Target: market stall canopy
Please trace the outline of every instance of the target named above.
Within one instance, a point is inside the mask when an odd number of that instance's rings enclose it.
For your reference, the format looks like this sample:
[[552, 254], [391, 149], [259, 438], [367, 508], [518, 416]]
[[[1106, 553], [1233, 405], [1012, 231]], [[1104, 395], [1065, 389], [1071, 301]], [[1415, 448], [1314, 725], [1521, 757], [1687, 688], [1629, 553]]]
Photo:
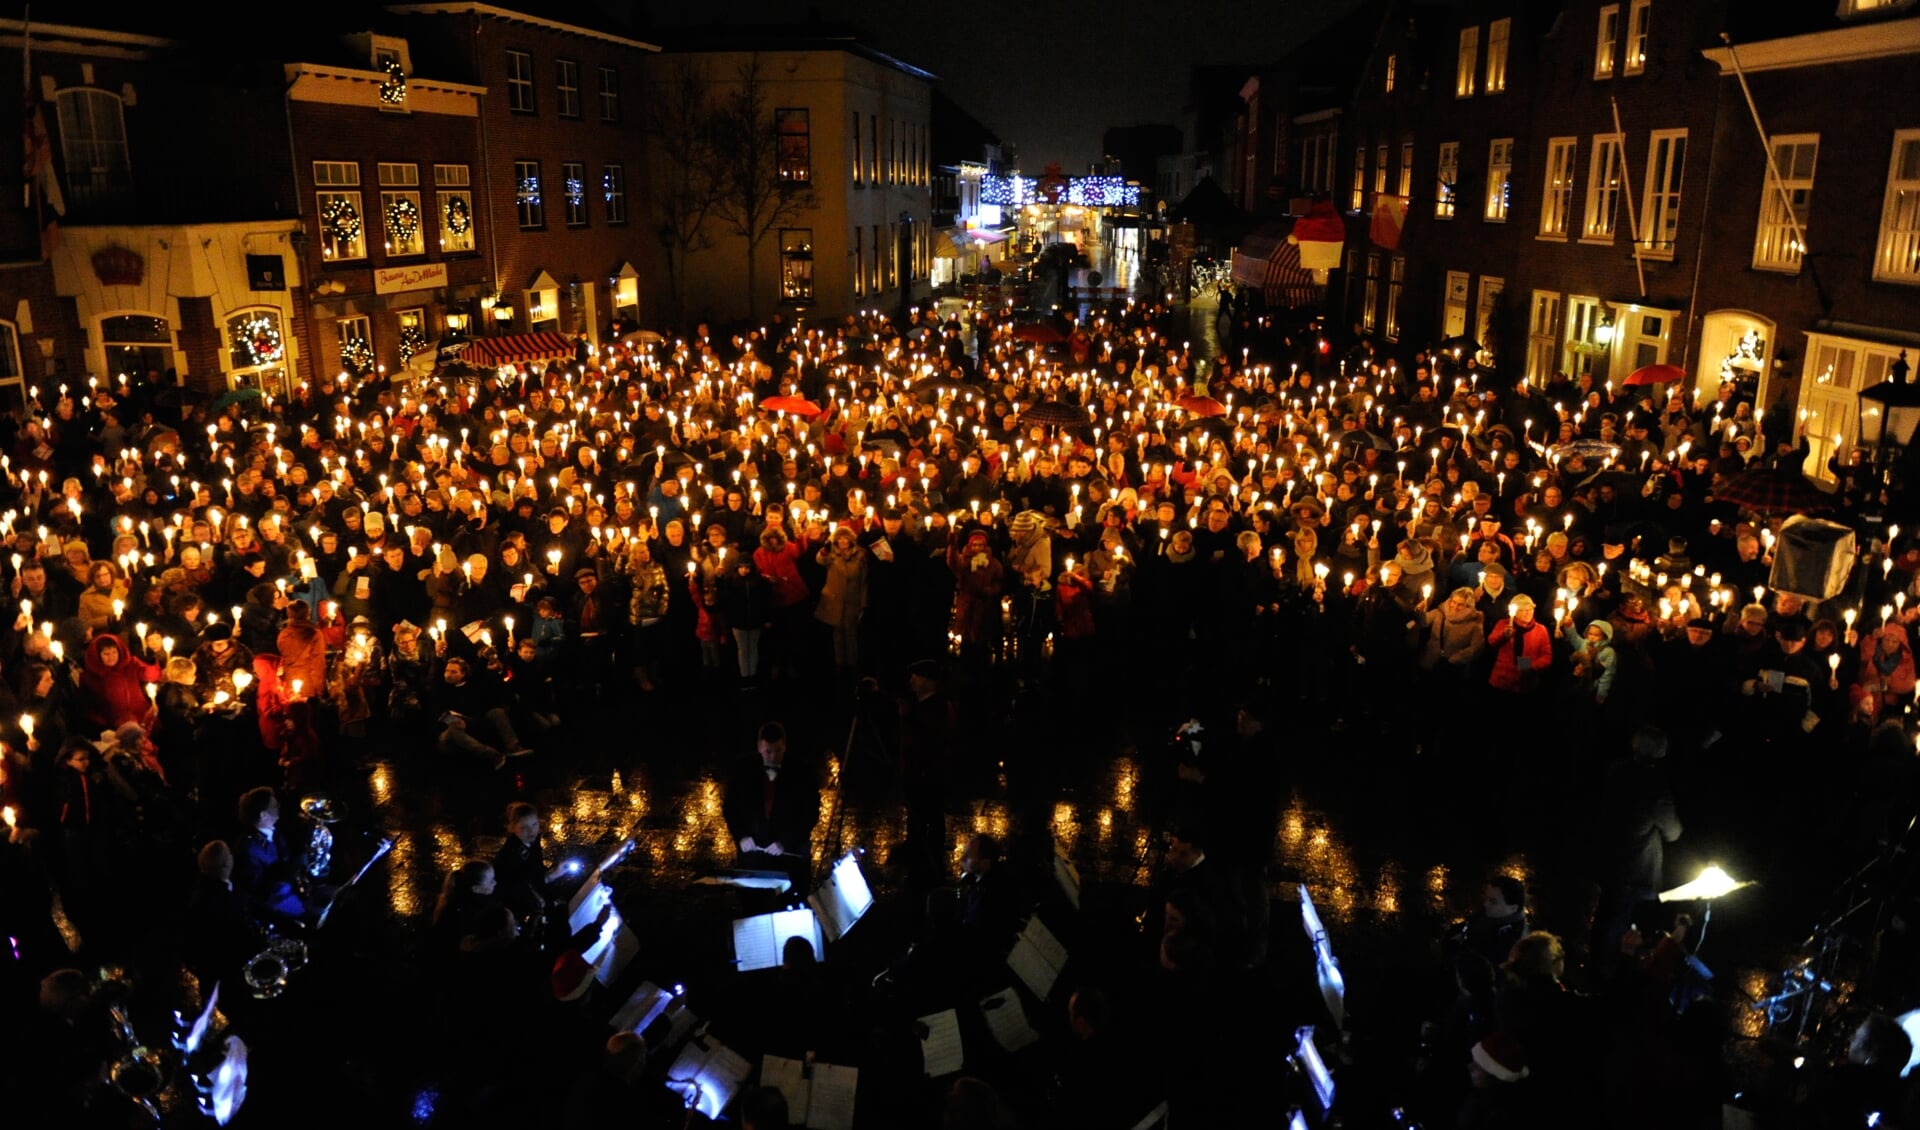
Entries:
[[473, 339], [460, 354], [460, 360], [469, 364], [495, 367], [519, 363], [555, 359], [571, 359], [575, 354], [575, 346], [564, 334], [550, 332], [540, 332]]
[[1232, 253], [1232, 279], [1238, 285], [1259, 287], [1269, 308], [1296, 308], [1316, 305], [1320, 302], [1324, 288], [1314, 282], [1312, 273], [1301, 264], [1298, 245], [1289, 241], [1295, 221], [1287, 220], [1265, 224], [1251, 232]]

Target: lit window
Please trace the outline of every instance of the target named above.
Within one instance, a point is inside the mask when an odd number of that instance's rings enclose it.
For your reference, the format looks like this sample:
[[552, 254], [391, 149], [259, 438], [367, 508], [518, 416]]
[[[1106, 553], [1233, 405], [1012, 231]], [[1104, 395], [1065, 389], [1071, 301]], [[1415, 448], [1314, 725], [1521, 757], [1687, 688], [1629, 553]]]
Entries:
[[603, 167], [603, 194], [606, 212], [606, 222], [610, 225], [624, 224], [627, 219], [624, 173], [623, 164], [608, 164]]
[[1400, 256], [1391, 259], [1383, 333], [1388, 340], [1398, 340], [1400, 328], [1399, 317], [1399, 307], [1404, 285], [1406, 260]]
[[1503, 18], [1492, 21], [1489, 25], [1485, 77], [1485, 92], [1489, 94], [1499, 93], [1505, 90], [1511, 19]]
[[1527, 372], [1527, 379], [1537, 386], [1545, 386], [1559, 367], [1560, 344], [1559, 327], [1561, 296], [1556, 292], [1534, 291], [1530, 315]]
[[314, 162], [317, 212], [323, 258], [330, 261], [361, 259], [366, 257], [365, 230], [359, 167], [356, 162]]
[[513, 165], [514, 173], [514, 186], [518, 225], [523, 230], [539, 229], [545, 226], [540, 169], [538, 160], [516, 160]]
[[781, 262], [781, 302], [789, 304], [807, 304], [813, 301], [811, 229], [782, 229], [780, 234]]
[[1678, 225], [1687, 131], [1683, 130], [1654, 131], [1650, 138], [1645, 197], [1641, 214], [1642, 250], [1650, 256], [1669, 258], [1674, 254]]
[[1376, 147], [1374, 178], [1374, 191], [1377, 195], [1386, 193], [1388, 184], [1388, 156], [1389, 148], [1385, 143]]
[[1650, 0], [1632, 0], [1629, 13], [1623, 73], [1630, 75], [1642, 74], [1645, 68], [1650, 20]]
[[1366, 146], [1356, 146], [1350, 198], [1350, 211], [1361, 212], [1364, 207], [1366, 161]]
[[1565, 237], [1568, 233], [1576, 172], [1577, 137], [1557, 137], [1549, 140], [1543, 189], [1543, 199], [1539, 234], [1548, 237]]
[[1617, 3], [1601, 7], [1598, 18], [1594, 74], [1595, 79], [1608, 79], [1614, 76], [1620, 27], [1620, 7]]
[[1512, 175], [1512, 156], [1513, 138], [1492, 140], [1490, 146], [1484, 218], [1491, 222], [1506, 222], [1509, 213]]
[[1765, 171], [1753, 265], [1759, 269], [1794, 272], [1799, 269], [1805, 249], [1801, 242], [1808, 219], [1818, 146], [1817, 134], [1798, 137], [1774, 137], [1772, 145], [1772, 163]]
[[376, 362], [369, 317], [362, 315], [338, 319], [335, 323], [341, 370], [356, 377], [367, 375], [375, 370]]
[[1920, 130], [1903, 130], [1895, 134], [1873, 276], [1886, 281], [1920, 282]]
[[286, 368], [289, 359], [280, 310], [272, 307], [256, 307], [241, 310], [227, 317], [229, 388], [255, 388], [277, 395], [284, 395], [286, 383]]
[[421, 207], [418, 166], [410, 163], [379, 163], [378, 172], [381, 188], [381, 217], [385, 236], [384, 247], [389, 256], [407, 256], [424, 254], [426, 247], [424, 217]]
[[1444, 142], [1439, 147], [1435, 209], [1435, 218], [1450, 219], [1455, 216], [1457, 207], [1457, 191], [1459, 171], [1458, 162], [1459, 142]]
[[853, 111], [851, 117], [850, 141], [851, 145], [851, 181], [857, 188], [864, 184], [864, 168], [862, 158], [862, 136], [860, 126], [860, 115], [858, 111]]
[[580, 162], [563, 162], [561, 166], [562, 184], [565, 208], [565, 221], [567, 228], [587, 227], [589, 210], [586, 203], [585, 164]]
[[1386, 59], [1385, 68], [1384, 90], [1387, 94], [1393, 92], [1395, 87], [1397, 67], [1397, 55], [1389, 54]]
[[1406, 141], [1401, 144], [1400, 151], [1397, 192], [1400, 197], [1410, 199], [1411, 195], [1414, 142]]
[[1462, 28], [1459, 33], [1458, 52], [1458, 63], [1456, 75], [1456, 96], [1462, 98], [1471, 97], [1475, 92], [1478, 57], [1478, 26]]
[[1611, 242], [1615, 235], [1621, 187], [1621, 139], [1619, 135], [1606, 134], [1594, 136], [1587, 189], [1585, 218], [1582, 239]]
[[475, 250], [475, 216], [470, 188], [470, 171], [468, 166], [435, 164], [434, 177], [437, 190], [441, 251], [450, 253], [469, 252]]
[[1371, 254], [1367, 256], [1365, 280], [1361, 312], [1361, 324], [1364, 332], [1373, 332], [1376, 326], [1381, 257], [1377, 254]]
[[787, 184], [807, 184], [810, 180], [810, 111], [804, 108], [784, 108], [773, 111], [778, 144], [777, 171], [780, 181]]

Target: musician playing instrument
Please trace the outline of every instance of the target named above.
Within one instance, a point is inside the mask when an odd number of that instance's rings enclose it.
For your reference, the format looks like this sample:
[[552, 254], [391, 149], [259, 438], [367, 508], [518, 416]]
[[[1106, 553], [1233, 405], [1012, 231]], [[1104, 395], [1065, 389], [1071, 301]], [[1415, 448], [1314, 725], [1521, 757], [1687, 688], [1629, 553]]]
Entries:
[[281, 808], [274, 790], [264, 786], [247, 791], [239, 800], [239, 818], [246, 833], [235, 859], [233, 878], [256, 921], [278, 927], [301, 924], [307, 917], [309, 906], [295, 883], [302, 871], [299, 855], [277, 831]]
[[550, 900], [546, 889], [567, 874], [563, 869], [551, 866], [546, 857], [541, 837], [542, 824], [537, 808], [530, 802], [514, 802], [507, 807], [505, 817], [507, 837], [492, 859], [498, 895], [523, 924], [522, 934], [538, 937], [538, 926]]

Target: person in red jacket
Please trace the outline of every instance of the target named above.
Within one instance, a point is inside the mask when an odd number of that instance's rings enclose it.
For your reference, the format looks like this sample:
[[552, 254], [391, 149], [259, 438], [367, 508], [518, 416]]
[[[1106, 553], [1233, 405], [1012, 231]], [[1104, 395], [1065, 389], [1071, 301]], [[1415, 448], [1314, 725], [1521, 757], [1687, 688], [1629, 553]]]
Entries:
[[1513, 694], [1525, 694], [1537, 689], [1552, 661], [1553, 647], [1550, 631], [1535, 619], [1535, 606], [1531, 598], [1521, 593], [1508, 606], [1509, 616], [1499, 622], [1487, 636], [1487, 649], [1495, 656], [1489, 683], [1497, 690]]
[[131, 655], [118, 636], [109, 633], [96, 636], [88, 645], [79, 687], [79, 703], [88, 724], [95, 731], [116, 730], [127, 722], [144, 723], [149, 720], [154, 705], [145, 693], [145, 684], [162, 682], [162, 669]]
[[771, 678], [797, 678], [801, 639], [809, 618], [806, 613], [806, 602], [812, 593], [799, 570], [804, 549], [802, 545], [787, 538], [784, 532], [776, 528], [769, 528], [761, 534], [759, 548], [752, 553], [753, 563], [770, 588], [774, 627], [767, 645], [767, 670]]

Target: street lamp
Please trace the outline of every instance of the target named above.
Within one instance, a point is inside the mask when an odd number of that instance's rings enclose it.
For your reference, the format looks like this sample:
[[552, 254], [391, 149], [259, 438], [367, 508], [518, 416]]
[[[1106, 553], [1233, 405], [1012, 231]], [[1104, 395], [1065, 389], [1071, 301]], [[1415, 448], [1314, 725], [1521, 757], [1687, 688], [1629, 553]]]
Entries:
[[[1860, 437], [1862, 442], [1874, 448], [1876, 465], [1884, 471], [1895, 449], [1904, 449], [1911, 441], [1920, 422], [1920, 386], [1907, 382], [1911, 367], [1903, 350], [1889, 368], [1888, 379], [1860, 392], [1858, 397], [1863, 403], [1860, 416]], [[1844, 437], [1834, 436], [1836, 443]]]

